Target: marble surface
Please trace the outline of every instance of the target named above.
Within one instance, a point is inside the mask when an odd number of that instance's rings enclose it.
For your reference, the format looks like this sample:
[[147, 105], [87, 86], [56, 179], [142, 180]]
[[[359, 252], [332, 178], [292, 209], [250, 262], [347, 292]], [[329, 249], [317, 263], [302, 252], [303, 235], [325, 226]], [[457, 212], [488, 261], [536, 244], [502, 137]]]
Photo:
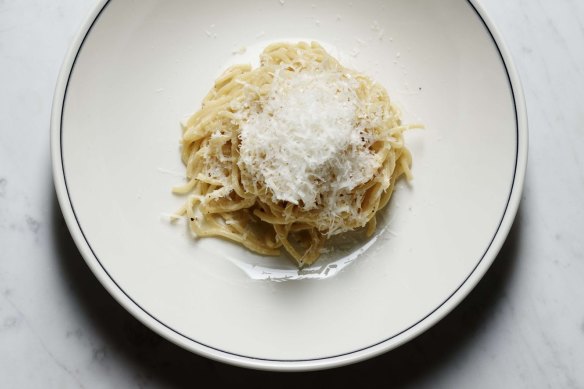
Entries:
[[85, 265], [64, 224], [52, 184], [49, 145], [49, 122], [52, 94], [62, 60], [73, 37], [96, 0], [2, 0], [0, 10], [0, 386], [10, 388], [111, 388], [179, 387], [192, 386], [200, 380], [235, 385], [249, 380], [259, 387], [337, 384], [356, 385], [370, 379], [401, 387], [442, 388], [464, 387], [483, 388], [584, 388], [584, 202], [584, 40], [584, 3], [577, 0], [480, 0], [500, 30], [510, 50], [523, 83], [530, 126], [529, 163], [522, 204], [508, 240], [489, 272], [465, 301], [439, 324], [407, 345], [372, 360], [339, 369], [311, 373], [282, 375], [241, 369], [206, 360], [181, 349], [152, 333], [114, 302]]

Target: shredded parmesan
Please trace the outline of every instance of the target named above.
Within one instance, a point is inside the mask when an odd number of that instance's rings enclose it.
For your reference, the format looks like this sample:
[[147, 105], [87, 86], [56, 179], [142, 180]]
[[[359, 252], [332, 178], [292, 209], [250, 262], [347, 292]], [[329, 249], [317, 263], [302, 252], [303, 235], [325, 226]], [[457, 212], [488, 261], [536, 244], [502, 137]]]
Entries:
[[[241, 140], [239, 166], [251, 175], [256, 185], [266, 186], [271, 193], [273, 202], [287, 201], [309, 211], [318, 207], [323, 209], [322, 217], [330, 222], [342, 213], [351, 209], [351, 204], [343, 204], [343, 197], [357, 186], [371, 179], [381, 164], [370, 149], [372, 139], [366, 128], [374, 125], [359, 113], [366, 111], [356, 92], [360, 84], [348, 74], [337, 71], [286, 71], [282, 69], [275, 74], [269, 93], [257, 104], [249, 109], [242, 119], [240, 136]], [[337, 233], [341, 230], [328, 233]]]

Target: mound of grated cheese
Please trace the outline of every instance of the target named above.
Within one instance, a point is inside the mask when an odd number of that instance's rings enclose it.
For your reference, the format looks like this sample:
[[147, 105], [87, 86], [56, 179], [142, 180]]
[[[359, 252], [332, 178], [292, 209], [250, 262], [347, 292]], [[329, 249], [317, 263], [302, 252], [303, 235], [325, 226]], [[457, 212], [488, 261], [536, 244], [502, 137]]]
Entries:
[[[359, 185], [371, 179], [381, 164], [369, 148], [373, 142], [372, 135], [366, 131], [367, 122], [359, 113], [364, 111], [363, 103], [356, 94], [360, 84], [348, 74], [337, 71], [288, 71], [282, 70], [275, 73], [270, 92], [255, 105], [250, 105], [240, 124], [240, 154], [239, 167], [250, 175], [256, 183], [263, 183], [272, 194], [272, 202], [285, 201], [301, 206], [305, 210], [320, 208], [324, 219], [331, 220], [349, 209], [351, 204], [344, 204], [343, 196]], [[342, 232], [342, 229], [328, 234]]]

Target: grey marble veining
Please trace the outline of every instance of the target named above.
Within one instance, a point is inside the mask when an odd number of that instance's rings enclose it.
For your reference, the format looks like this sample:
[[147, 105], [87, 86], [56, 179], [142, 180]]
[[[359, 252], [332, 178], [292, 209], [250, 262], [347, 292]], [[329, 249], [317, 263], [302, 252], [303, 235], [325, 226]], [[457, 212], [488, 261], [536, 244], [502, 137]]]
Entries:
[[55, 82], [67, 48], [95, 1], [63, 0], [51, 2], [0, 0], [0, 387], [15, 388], [130, 388], [195, 386], [200, 380], [235, 385], [247, 380], [261, 387], [273, 386], [296, 387], [313, 383], [359, 385], [366, 377], [397, 386], [429, 388], [477, 387], [486, 388], [584, 388], [584, 207], [584, 45], [584, 2], [576, 0], [481, 0], [483, 6], [495, 22], [509, 48], [524, 86], [530, 130], [529, 162], [522, 204], [510, 235], [494, 265], [472, 293], [455, 311], [422, 336], [402, 347], [373, 360], [340, 369], [289, 376], [245, 370], [213, 362], [184, 351], [149, 331], [119, 306], [98, 283], [81, 258], [65, 226], [52, 185], [49, 149], [49, 118]]

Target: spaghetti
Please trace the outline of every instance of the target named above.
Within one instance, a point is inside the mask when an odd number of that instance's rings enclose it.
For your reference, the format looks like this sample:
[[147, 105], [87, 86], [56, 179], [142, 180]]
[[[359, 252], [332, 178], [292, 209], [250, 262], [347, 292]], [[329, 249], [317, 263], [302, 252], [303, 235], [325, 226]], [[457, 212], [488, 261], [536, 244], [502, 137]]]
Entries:
[[300, 267], [314, 263], [320, 255], [327, 239], [334, 235], [361, 228], [370, 236], [376, 229], [376, 213], [387, 205], [397, 180], [404, 175], [410, 178], [411, 155], [404, 145], [403, 132], [412, 126], [402, 125], [399, 112], [391, 102], [385, 89], [365, 76], [344, 67], [316, 43], [301, 42], [296, 44], [281, 43], [269, 45], [260, 56], [260, 67], [253, 69], [248, 65], [237, 65], [226, 70], [203, 101], [201, 109], [191, 116], [183, 127], [182, 142], [182, 160], [186, 166], [187, 183], [174, 189], [175, 193], [189, 196], [178, 215], [187, 217], [191, 231], [196, 237], [217, 236], [237, 242], [258, 254], [279, 255], [282, 248], [292, 256]]

